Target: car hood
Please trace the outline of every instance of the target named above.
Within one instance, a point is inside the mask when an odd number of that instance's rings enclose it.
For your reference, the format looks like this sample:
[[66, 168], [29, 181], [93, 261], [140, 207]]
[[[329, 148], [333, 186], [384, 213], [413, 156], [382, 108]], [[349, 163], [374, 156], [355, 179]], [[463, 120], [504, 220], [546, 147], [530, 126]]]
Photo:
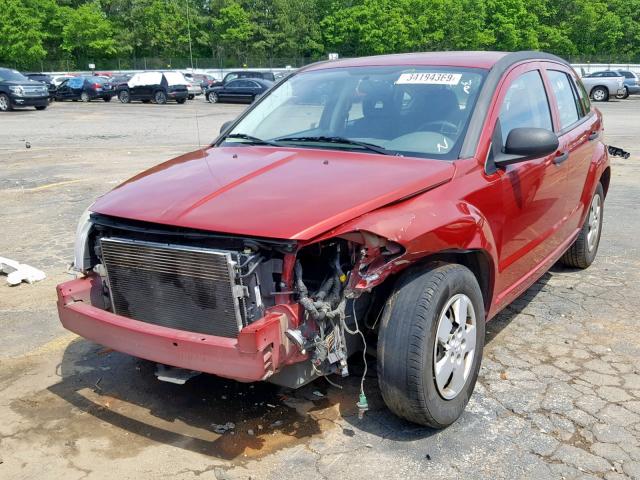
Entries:
[[28, 80], [24, 81], [7, 81], [1, 82], [6, 85], [11, 86], [42, 86], [44, 82], [31, 80]]
[[159, 165], [132, 178], [97, 200], [91, 208], [93, 212], [111, 216], [169, 225], [247, 236], [303, 240], [310, 239], [369, 211], [429, 189], [452, 178], [455, 168], [451, 162], [345, 151], [244, 146], [209, 148], [190, 153]]

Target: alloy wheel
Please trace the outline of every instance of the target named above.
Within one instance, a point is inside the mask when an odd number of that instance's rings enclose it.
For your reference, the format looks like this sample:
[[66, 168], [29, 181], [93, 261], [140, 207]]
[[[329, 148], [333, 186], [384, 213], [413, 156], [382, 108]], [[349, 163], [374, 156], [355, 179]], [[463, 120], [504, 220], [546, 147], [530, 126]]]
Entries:
[[600, 195], [596, 194], [593, 198], [590, 207], [588, 221], [589, 226], [587, 236], [587, 245], [590, 252], [596, 247], [598, 241], [601, 224], [602, 201]]
[[9, 109], [9, 100], [7, 96], [5, 95], [0, 95], [0, 111], [8, 111]]
[[433, 366], [436, 386], [440, 395], [447, 400], [455, 398], [463, 389], [473, 367], [476, 343], [476, 315], [470, 298], [463, 294], [457, 294], [450, 298], [442, 310], [438, 323], [434, 349]]

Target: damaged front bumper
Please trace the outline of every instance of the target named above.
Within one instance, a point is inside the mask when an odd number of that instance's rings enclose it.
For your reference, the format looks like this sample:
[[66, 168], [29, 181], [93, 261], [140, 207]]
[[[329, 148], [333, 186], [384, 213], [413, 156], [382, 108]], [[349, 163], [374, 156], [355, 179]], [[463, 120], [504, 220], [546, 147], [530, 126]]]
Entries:
[[184, 331], [147, 323], [120, 316], [92, 305], [92, 299], [99, 298], [101, 287], [99, 278], [89, 276], [60, 284], [57, 288], [59, 317], [65, 328], [77, 334], [114, 350], [159, 363], [212, 374], [244, 382], [266, 380], [287, 364], [303, 361], [306, 357], [300, 357], [291, 346], [284, 333], [289, 326], [298, 324], [294, 311], [282, 306], [242, 329], [236, 339]]

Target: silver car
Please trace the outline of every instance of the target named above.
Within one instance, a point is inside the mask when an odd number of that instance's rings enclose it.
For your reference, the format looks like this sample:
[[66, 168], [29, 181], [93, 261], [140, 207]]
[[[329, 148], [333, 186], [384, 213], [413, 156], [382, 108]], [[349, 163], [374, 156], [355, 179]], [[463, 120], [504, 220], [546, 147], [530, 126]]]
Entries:
[[625, 93], [624, 84], [625, 77], [619, 72], [609, 70], [607, 71], [603, 71], [591, 73], [583, 76], [582, 81], [590, 97], [595, 101], [608, 101], [610, 97], [622, 96]]

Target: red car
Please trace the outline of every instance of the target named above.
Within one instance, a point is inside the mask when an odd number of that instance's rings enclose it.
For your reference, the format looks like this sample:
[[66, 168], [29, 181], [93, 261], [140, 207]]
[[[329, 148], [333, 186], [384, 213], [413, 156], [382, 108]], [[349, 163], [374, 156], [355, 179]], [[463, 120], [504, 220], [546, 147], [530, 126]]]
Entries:
[[[486, 323], [560, 260], [571, 267], [586, 268], [595, 260], [611, 171], [602, 135], [602, 116], [591, 105], [579, 78], [564, 60], [544, 53], [449, 52], [396, 55], [325, 62], [305, 67], [275, 87], [228, 126], [210, 147], [190, 153], [139, 174], [97, 200], [83, 216], [77, 231], [75, 266], [84, 276], [58, 286], [60, 319], [66, 328], [109, 348], [159, 363], [248, 382], [266, 380], [293, 388], [328, 374], [348, 375], [350, 355], [376, 344], [379, 387], [390, 410], [410, 421], [442, 429], [460, 417], [474, 388], [483, 351]], [[368, 407], [363, 391], [357, 404], [363, 412]]]

